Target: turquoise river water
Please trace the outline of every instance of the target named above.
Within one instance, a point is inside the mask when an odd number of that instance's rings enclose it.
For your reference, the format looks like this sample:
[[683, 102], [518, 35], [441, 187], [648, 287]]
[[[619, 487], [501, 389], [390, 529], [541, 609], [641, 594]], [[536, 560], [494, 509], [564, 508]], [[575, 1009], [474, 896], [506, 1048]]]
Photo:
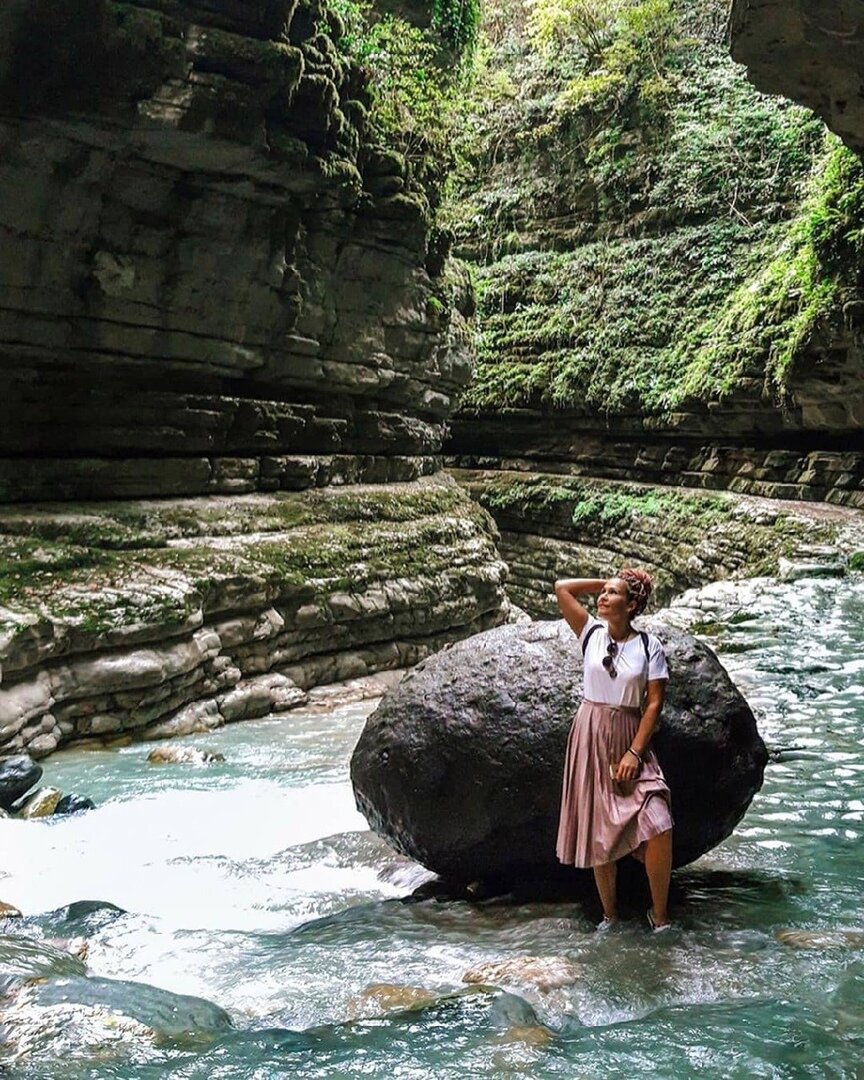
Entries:
[[[864, 929], [864, 580], [855, 578], [719, 585], [687, 598], [669, 616], [694, 626], [713, 646], [754, 708], [768, 746], [794, 747], [767, 766], [765, 785], [731, 839], [674, 877], [674, 932], [653, 937], [637, 917], [609, 935], [595, 935], [590, 911], [575, 905], [406, 901], [428, 873], [389, 851], [355, 811], [347, 771], [351, 751], [372, 703], [245, 723], [183, 741], [225, 754], [223, 765], [148, 765], [150, 745], [57, 754], [45, 763], [45, 782], [93, 797], [99, 809], [72, 818], [0, 822], [0, 898], [21, 908], [26, 918], [0, 926], [0, 1074], [22, 1080], [267, 1079], [277, 1077], [567, 1077], [864, 1077], [864, 939], [842, 933]], [[516, 976], [497, 985], [467, 985], [465, 973], [482, 965], [529, 957], [567, 971], [563, 986]], [[789, 945], [775, 935], [787, 928], [819, 933]]]

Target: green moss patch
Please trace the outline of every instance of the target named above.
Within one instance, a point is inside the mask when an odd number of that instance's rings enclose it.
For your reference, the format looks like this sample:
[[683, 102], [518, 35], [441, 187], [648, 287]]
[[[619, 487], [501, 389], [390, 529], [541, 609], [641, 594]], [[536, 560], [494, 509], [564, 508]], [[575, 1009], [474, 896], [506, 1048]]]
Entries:
[[[199, 505], [169, 501], [93, 508], [88, 514], [8, 511], [0, 519], [0, 528], [14, 521], [19, 534], [0, 533], [0, 604], [15, 612], [59, 619], [95, 633], [151, 622], [161, 626], [183, 622], [199, 606], [206, 611], [211, 600], [223, 607], [226, 589], [237, 596], [265, 593], [270, 599], [325, 597], [336, 590], [349, 590], [402, 577], [434, 577], [458, 566], [459, 550], [476, 537], [486, 537], [491, 546], [493, 530], [488, 516], [451, 481], [438, 480], [409, 485], [297, 493], [280, 497], [200, 500]], [[137, 537], [143, 540], [138, 547], [118, 549]]]
[[548, 535], [599, 548], [624, 544], [636, 550], [645, 550], [652, 561], [662, 557], [663, 564], [679, 582], [688, 583], [687, 562], [697, 550], [706, 558], [712, 547], [723, 553], [716, 560], [723, 572], [747, 576], [776, 574], [780, 557], [792, 557], [802, 546], [836, 541], [838, 529], [832, 522], [816, 522], [803, 516], [765, 509], [763, 504], [725, 493], [702, 494], [652, 486], [536, 474], [466, 472], [460, 476], [474, 497], [495, 516], [502, 530]]

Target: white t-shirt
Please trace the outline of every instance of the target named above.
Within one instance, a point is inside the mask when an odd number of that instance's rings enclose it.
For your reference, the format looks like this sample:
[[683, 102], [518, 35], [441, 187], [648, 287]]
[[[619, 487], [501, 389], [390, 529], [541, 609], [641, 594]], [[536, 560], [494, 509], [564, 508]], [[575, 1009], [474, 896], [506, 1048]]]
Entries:
[[[578, 639], [584, 653], [583, 695], [586, 700], [618, 706], [641, 708], [647, 681], [670, 678], [662, 643], [653, 635], [648, 633], [648, 658], [641, 638], [638, 632], [623, 644], [618, 643], [618, 651], [612, 660], [618, 676], [612, 678], [602, 664], [611, 640], [605, 621], [590, 616]], [[584, 641], [592, 626], [599, 626], [591, 635], [585, 652]]]

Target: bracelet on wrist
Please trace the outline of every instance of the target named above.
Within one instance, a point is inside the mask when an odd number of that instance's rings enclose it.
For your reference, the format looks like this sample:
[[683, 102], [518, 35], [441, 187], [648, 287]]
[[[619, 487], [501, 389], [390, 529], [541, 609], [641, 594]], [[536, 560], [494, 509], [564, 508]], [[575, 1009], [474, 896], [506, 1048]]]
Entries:
[[643, 758], [641, 754], [636, 751], [631, 747], [628, 747], [627, 752], [633, 755], [639, 762], [641, 766], [643, 763]]

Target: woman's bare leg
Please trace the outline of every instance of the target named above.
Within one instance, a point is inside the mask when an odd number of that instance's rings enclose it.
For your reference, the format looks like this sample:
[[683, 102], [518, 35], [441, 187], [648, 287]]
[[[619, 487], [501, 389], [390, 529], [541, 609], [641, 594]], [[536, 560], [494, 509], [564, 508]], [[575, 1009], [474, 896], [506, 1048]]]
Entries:
[[593, 867], [596, 884], [605, 917], [612, 921], [617, 920], [616, 881], [617, 864], [613, 862], [607, 864], [597, 865]]
[[672, 863], [672, 829], [653, 837], [646, 842], [644, 854], [644, 862], [651, 894], [654, 921], [658, 926], [668, 922], [668, 897]]

